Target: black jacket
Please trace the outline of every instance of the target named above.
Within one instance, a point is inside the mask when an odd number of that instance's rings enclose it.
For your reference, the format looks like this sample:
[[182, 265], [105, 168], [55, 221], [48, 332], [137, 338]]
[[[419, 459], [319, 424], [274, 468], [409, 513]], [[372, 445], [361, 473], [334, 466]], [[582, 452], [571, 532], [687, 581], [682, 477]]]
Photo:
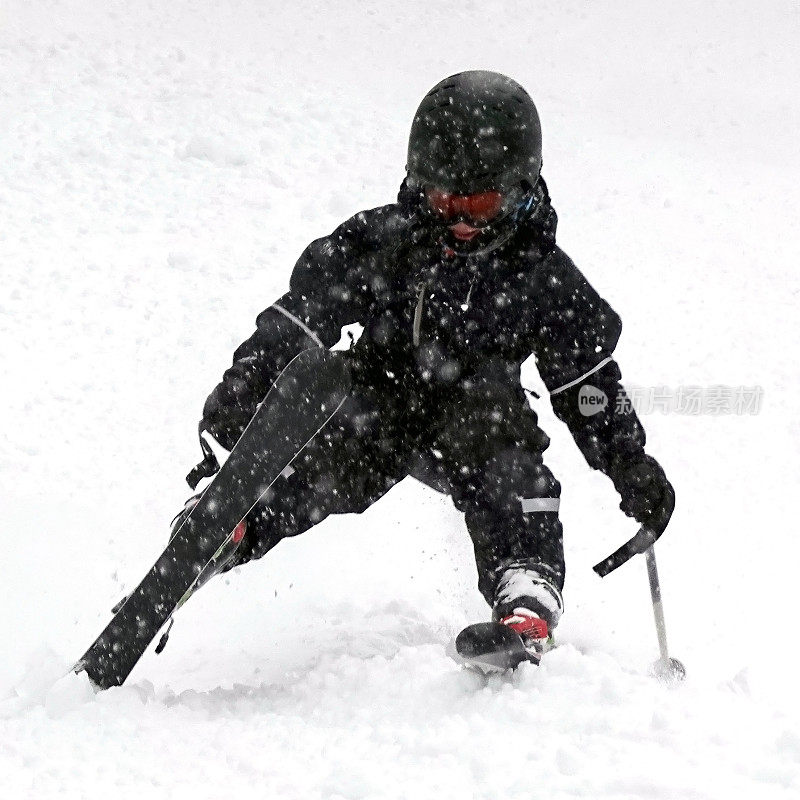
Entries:
[[[345, 324], [362, 323], [364, 332], [351, 351], [356, 383], [405, 402], [428, 403], [462, 402], [466, 396], [498, 391], [516, 394], [521, 404], [525, 398], [519, 382], [520, 365], [533, 353], [544, 384], [550, 392], [554, 411], [567, 425], [590, 466], [611, 476], [624, 498], [624, 468], [644, 456], [645, 432], [624, 398], [619, 369], [611, 357], [621, 331], [621, 319], [595, 291], [565, 253], [555, 245], [556, 216], [543, 189], [541, 203], [507, 243], [485, 256], [466, 259], [451, 255], [403, 201], [360, 213], [340, 225], [331, 235], [312, 241], [293, 269], [289, 291], [258, 316], [256, 332], [235, 351], [233, 364], [208, 398], [200, 426], [230, 450], [278, 373], [303, 348], [335, 345]], [[588, 416], [579, 412], [579, 391], [586, 382], [605, 394], [608, 403], [602, 411]], [[213, 459], [208, 458], [193, 477], [213, 471]]]

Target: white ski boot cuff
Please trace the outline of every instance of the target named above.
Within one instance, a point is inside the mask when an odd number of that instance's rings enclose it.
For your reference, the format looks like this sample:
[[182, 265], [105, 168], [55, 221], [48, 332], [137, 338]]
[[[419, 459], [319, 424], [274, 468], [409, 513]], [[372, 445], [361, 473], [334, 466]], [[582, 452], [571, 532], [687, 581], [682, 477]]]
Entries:
[[564, 609], [563, 598], [558, 588], [531, 568], [511, 564], [503, 573], [496, 587], [493, 617], [497, 620], [514, 612], [514, 609], [520, 607], [525, 608], [537, 614], [548, 623], [549, 628], [553, 629], [558, 623]]

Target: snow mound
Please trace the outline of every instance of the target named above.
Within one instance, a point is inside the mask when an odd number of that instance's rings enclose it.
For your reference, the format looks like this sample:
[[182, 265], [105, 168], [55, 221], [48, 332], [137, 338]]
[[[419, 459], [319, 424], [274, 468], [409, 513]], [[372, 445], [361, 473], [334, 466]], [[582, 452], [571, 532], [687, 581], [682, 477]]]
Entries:
[[[734, 686], [706, 686], [692, 681], [673, 689], [622, 667], [615, 659], [600, 652], [584, 653], [566, 643], [549, 653], [540, 668], [525, 664], [512, 674], [485, 679], [456, 665], [440, 642], [364, 650], [363, 642], [322, 650], [301, 669], [287, 670], [278, 682], [247, 682], [226, 687], [175, 690], [144, 681], [94, 695], [86, 679], [72, 675], [45, 689], [25, 690], [28, 702], [10, 714], [4, 701], [3, 740], [12, 743], [3, 758], [7, 767], [24, 758], [26, 770], [10, 770], [12, 796], [21, 796], [31, 774], [43, 796], [99, 796], [135, 797], [146, 783], [149, 796], [252, 796], [298, 798], [473, 798], [586, 797], [726, 798], [755, 796], [780, 799], [800, 790], [800, 744], [793, 719], [766, 710]], [[411, 624], [406, 639], [420, 637]]]

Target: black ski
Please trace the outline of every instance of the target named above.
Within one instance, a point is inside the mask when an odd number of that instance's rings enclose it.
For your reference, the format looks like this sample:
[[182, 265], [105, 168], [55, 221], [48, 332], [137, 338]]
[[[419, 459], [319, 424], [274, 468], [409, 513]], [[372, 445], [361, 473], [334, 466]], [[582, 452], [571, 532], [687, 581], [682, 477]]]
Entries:
[[320, 347], [302, 352], [285, 368], [272, 387], [220, 470], [153, 566], [119, 609], [104, 630], [75, 666], [75, 672], [85, 671], [97, 687], [104, 688], [122, 684], [161, 628], [208, 572], [228, 551], [233, 530], [297, 455], [339, 409], [350, 391], [350, 377], [345, 357]]
[[471, 624], [457, 635], [455, 646], [458, 660], [467, 667], [485, 674], [501, 672], [514, 669], [524, 662], [539, 663], [539, 658], [526, 649], [519, 634], [507, 626], [497, 622]]

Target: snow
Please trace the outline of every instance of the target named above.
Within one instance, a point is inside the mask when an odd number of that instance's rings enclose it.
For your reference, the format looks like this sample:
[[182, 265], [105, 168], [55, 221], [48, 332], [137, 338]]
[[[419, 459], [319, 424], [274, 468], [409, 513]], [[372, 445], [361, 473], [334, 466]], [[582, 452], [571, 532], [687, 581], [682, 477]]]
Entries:
[[[9, 2], [0, 7], [0, 335], [3, 378], [0, 471], [5, 545], [0, 572], [0, 779], [6, 797], [510, 798], [790, 798], [800, 793], [800, 705], [795, 675], [798, 542], [794, 503], [799, 462], [797, 306], [800, 284], [798, 100], [800, 13], [791, 2], [630, 3], [524, 2], [225, 3]], [[558, 647], [542, 665], [484, 685], [449, 659], [448, 645], [462, 625], [485, 618], [466, 532], [449, 501], [408, 480], [363, 515], [330, 520], [254, 564], [207, 585], [179, 614], [165, 653], [145, 656], [124, 687], [94, 696], [83, 677], [60, 677], [106, 623], [110, 607], [135, 584], [166, 541], [169, 521], [187, 497], [183, 476], [200, 457], [194, 430], [202, 403], [260, 310], [284, 291], [292, 264], [305, 244], [356, 211], [391, 200], [403, 175], [405, 137], [415, 105], [429, 87], [451, 72], [476, 67], [505, 71], [531, 90], [543, 120], [546, 177], [560, 218], [559, 241], [626, 322], [617, 355], [627, 382], [644, 386], [762, 386], [764, 406], [756, 415], [645, 414], [650, 447], [676, 486], [678, 509], [658, 551], [671, 649], [689, 668], [685, 685], [667, 688], [646, 675], [657, 651], [642, 559], [600, 581], [589, 569], [636, 530], [620, 513], [609, 480], [588, 470], [563, 427], [539, 400], [541, 422], [553, 441], [546, 460], [560, 480], [569, 572]], [[542, 389], [533, 369], [525, 385]]]

